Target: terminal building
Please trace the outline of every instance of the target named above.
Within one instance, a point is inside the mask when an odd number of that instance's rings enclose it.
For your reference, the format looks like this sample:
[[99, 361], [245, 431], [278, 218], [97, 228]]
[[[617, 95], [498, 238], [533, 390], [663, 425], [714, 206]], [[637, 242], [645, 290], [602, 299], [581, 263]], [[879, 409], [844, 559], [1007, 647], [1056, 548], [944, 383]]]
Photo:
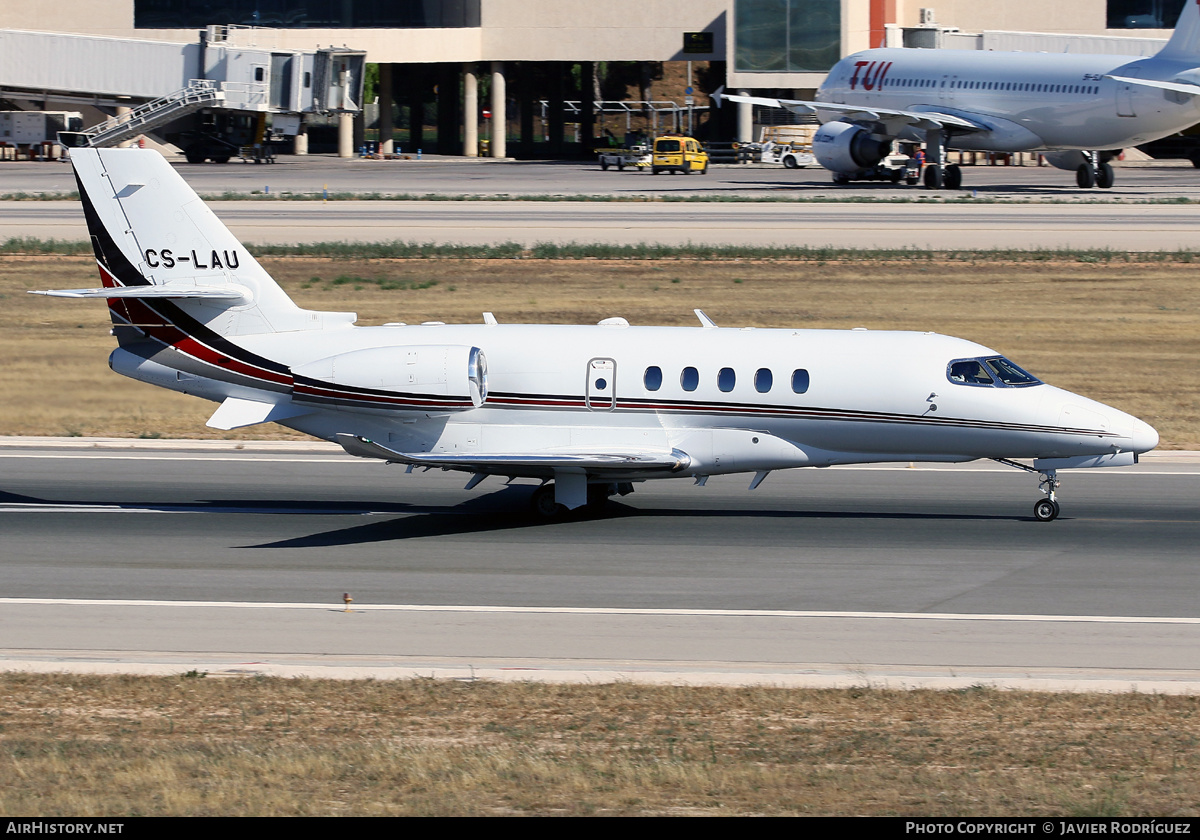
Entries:
[[[504, 157], [550, 157], [577, 154], [632, 124], [691, 131], [705, 139], [751, 139], [764, 116], [747, 107], [712, 110], [709, 95], [718, 88], [797, 98], [809, 97], [840, 56], [881, 45], [964, 49], [1017, 49], [1144, 54], [1166, 39], [1185, 0], [1005, 0], [628, 0], [588, 3], [577, 0], [179, 0], [76, 0], [68, 4], [3, 4], [0, 8], [0, 98], [20, 109], [51, 111], [78, 105], [113, 114], [186, 89], [195, 78], [230, 96], [260, 87], [266, 100], [286, 85], [293, 100], [306, 82], [302, 65], [321, 51], [347, 59], [307, 105], [265, 106], [285, 126], [298, 115], [297, 150], [302, 152], [308, 128], [327, 118], [339, 123], [338, 149], [348, 155], [361, 144], [367, 123], [385, 153], [400, 141], [408, 151]], [[254, 51], [265, 58], [241, 61], [251, 78], [225, 78], [235, 56]], [[203, 52], [220, 46], [228, 60], [214, 61]], [[365, 80], [368, 103], [354, 101]], [[147, 49], [163, 59], [140, 61]], [[662, 77], [676, 81], [667, 97]], [[123, 60], [129, 71], [111, 72]]]

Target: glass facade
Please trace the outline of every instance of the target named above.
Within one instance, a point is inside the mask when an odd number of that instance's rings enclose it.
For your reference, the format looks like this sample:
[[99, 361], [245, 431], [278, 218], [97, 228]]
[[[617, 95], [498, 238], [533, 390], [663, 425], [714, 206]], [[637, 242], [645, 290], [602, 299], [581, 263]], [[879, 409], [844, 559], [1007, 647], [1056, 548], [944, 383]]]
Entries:
[[841, 56], [841, 0], [736, 0], [734, 14], [736, 49], [734, 58], [735, 70], [739, 72], [828, 72]]
[[135, 27], [164, 29], [185, 28], [202, 28], [209, 25], [235, 24], [285, 28], [460, 28], [480, 26], [480, 0], [134, 0]]
[[1142, 29], [1147, 28], [1168, 29], [1173, 28], [1186, 0], [1107, 0], [1107, 28], [1112, 29]]

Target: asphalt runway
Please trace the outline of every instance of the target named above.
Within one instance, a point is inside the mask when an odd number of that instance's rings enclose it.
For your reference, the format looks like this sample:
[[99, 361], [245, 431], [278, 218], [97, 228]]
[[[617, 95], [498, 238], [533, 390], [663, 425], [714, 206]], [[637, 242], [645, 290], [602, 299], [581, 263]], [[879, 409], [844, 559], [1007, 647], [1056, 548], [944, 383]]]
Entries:
[[[213, 209], [239, 239], [249, 244], [404, 241], [476, 245], [518, 242], [528, 247], [538, 242], [712, 244], [857, 248], [979, 249], [1092, 248], [1143, 251], [1193, 249], [1200, 240], [1200, 214], [1193, 205], [1049, 204], [978, 204], [971, 206], [936, 204], [851, 204], [500, 202], [496, 201], [442, 202], [418, 201], [380, 202], [340, 201], [336, 202], [210, 202]], [[23, 236], [76, 241], [87, 237], [79, 205], [73, 202], [0, 202], [0, 240]]]
[[[11, 443], [0, 450], [0, 587], [9, 599], [0, 610], [0, 660], [8, 667], [217, 669], [300, 672], [483, 674], [511, 678], [618, 678], [830, 684], [1005, 684], [1194, 690], [1200, 686], [1200, 556], [1200, 461], [1149, 457], [1136, 468], [1064, 473], [1062, 519], [1039, 524], [1030, 515], [1037, 488], [1031, 476], [997, 466], [842, 468], [775, 473], [755, 492], [746, 491], [746, 477], [713, 478], [703, 489], [678, 480], [644, 484], [604, 515], [542, 525], [524, 511], [530, 485], [505, 488], [497, 478], [464, 492], [465, 475], [444, 472], [414, 473], [321, 450], [198, 448], [45, 448]], [[341, 613], [341, 593], [351, 592], [358, 613]]]
[[[177, 170], [203, 196], [218, 196], [224, 193], [378, 193], [386, 195], [487, 196], [606, 196], [615, 197], [804, 198], [866, 200], [956, 198], [965, 194], [993, 200], [1072, 202], [1169, 200], [1200, 197], [1200, 170], [1181, 160], [1116, 163], [1116, 185], [1108, 190], [1077, 188], [1074, 173], [1046, 167], [965, 166], [963, 191], [934, 191], [880, 182], [856, 182], [846, 186], [833, 186], [830, 173], [820, 167], [792, 170], [766, 165], [713, 165], [708, 175], [651, 175], [646, 170], [602, 171], [597, 164], [583, 161], [509, 161], [427, 156], [422, 160], [375, 161], [324, 156], [297, 157], [281, 156], [276, 165], [174, 163]], [[64, 163], [0, 162], [0, 193], [60, 193], [77, 189], [70, 166]]]

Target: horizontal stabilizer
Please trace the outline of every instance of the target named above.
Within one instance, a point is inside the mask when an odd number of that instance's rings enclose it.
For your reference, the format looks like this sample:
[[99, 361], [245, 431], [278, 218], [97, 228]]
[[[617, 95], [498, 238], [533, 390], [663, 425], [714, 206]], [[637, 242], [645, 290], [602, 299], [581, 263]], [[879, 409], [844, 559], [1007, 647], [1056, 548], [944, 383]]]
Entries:
[[151, 298], [170, 299], [199, 299], [241, 301], [247, 298], [245, 291], [226, 287], [203, 286], [148, 285], [117, 288], [102, 288], [32, 291], [28, 293], [55, 297], [89, 299], [147, 299]]
[[347, 453], [359, 457], [379, 459], [412, 465], [512, 475], [538, 476], [548, 474], [557, 469], [574, 469], [592, 472], [606, 472], [681, 471], [690, 465], [690, 457], [678, 450], [664, 452], [588, 453], [561, 452], [485, 454], [477, 453], [404, 453], [396, 451], [363, 437], [347, 434], [336, 434], [336, 440]]
[[1193, 96], [1200, 95], [1200, 85], [1192, 84], [1161, 81], [1107, 75], [1104, 77], [1120, 83], [1171, 91]]
[[230, 430], [267, 422], [273, 422], [312, 412], [286, 403], [274, 403], [230, 397], [225, 399], [205, 424], [210, 427], [225, 430]]

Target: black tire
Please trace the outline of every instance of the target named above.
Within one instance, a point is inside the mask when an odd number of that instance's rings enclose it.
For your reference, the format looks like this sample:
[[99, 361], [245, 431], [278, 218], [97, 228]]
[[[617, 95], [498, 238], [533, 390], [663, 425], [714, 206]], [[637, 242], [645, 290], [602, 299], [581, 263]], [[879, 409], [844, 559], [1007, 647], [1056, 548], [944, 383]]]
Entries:
[[799, 168], [798, 164], [794, 156], [790, 155], [786, 155], [782, 162], [785, 169], [795, 169]]
[[1083, 164], [1076, 170], [1076, 179], [1078, 188], [1088, 189], [1093, 188], [1096, 184], [1096, 173], [1092, 166], [1088, 164]]
[[916, 186], [920, 181], [920, 176], [909, 176], [904, 179], [906, 184], [909, 186]]
[[601, 160], [601, 163], [600, 163], [602, 171], [607, 171], [610, 165], [607, 160]]
[[700, 175], [707, 175], [709, 170], [708, 164], [706, 162], [704, 166], [700, 171]]
[[660, 169], [658, 167], [652, 166], [651, 167], [651, 174], [656, 176], [660, 173]]
[[555, 501], [554, 494], [554, 486], [552, 482], [543, 485], [536, 489], [531, 499], [531, 507], [535, 515], [543, 519], [554, 519], [562, 516], [567, 509]]
[[623, 171], [625, 167], [624, 161], [622, 160], [618, 162], [617, 167], [619, 171]]
[[839, 172], [835, 172], [832, 177], [833, 183], [840, 186], [849, 184], [851, 180], [850, 176], [846, 173]]
[[1059, 516], [1060, 508], [1058, 503], [1049, 499], [1039, 499], [1034, 506], [1034, 517], [1039, 521], [1052, 521]]
[[203, 163], [206, 159], [204, 153], [200, 150], [190, 148], [185, 150], [185, 158], [188, 163], [195, 164]]
[[1113, 186], [1115, 179], [1115, 174], [1112, 167], [1109, 163], [1105, 162], [1100, 165], [1096, 172], [1096, 186], [1103, 189], [1108, 189]]
[[212, 162], [218, 164], [225, 164], [230, 160], [230, 156], [217, 156], [211, 158]]
[[944, 183], [945, 188], [951, 190], [956, 190], [961, 189], [962, 183], [962, 174], [961, 167], [957, 165], [950, 165], [945, 168]]
[[943, 168], [939, 166], [927, 166], [924, 171], [924, 184], [927, 189], [942, 189], [944, 182], [944, 175]]
[[1193, 152], [1188, 158], [1192, 164], [1194, 168], [1200, 169], [1200, 152]]

